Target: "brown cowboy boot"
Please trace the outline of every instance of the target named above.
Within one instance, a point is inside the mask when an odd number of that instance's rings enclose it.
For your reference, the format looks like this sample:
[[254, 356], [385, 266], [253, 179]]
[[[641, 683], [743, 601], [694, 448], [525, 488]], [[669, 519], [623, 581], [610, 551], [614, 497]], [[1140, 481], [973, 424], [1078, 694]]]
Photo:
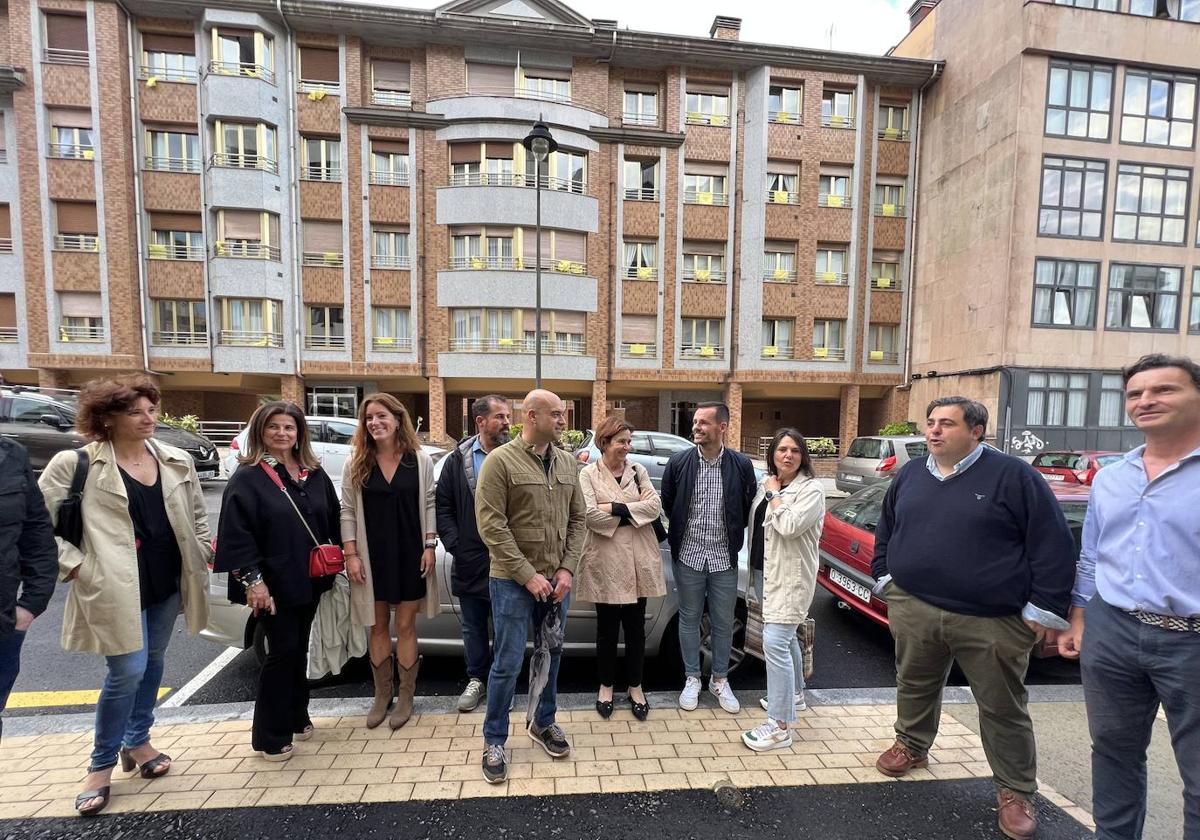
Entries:
[[393, 679], [393, 669], [392, 658], [389, 654], [382, 664], [371, 663], [374, 682], [374, 696], [372, 704], [367, 714], [366, 722], [367, 728], [374, 728], [381, 724], [385, 717], [392, 697]]
[[412, 715], [417, 676], [420, 664], [420, 656], [417, 660], [409, 669], [399, 665], [399, 687], [396, 703], [389, 719], [389, 725], [393, 730], [402, 727]]
[[998, 827], [1004, 835], [1013, 840], [1028, 840], [1034, 836], [1037, 826], [1036, 816], [1030, 797], [1004, 787], [999, 787], [997, 793]]

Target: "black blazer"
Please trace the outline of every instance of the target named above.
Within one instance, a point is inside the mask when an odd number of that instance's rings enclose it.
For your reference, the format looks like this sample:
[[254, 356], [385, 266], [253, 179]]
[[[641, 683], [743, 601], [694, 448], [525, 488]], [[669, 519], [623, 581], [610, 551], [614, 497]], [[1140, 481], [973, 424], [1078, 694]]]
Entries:
[[[731, 566], [737, 568], [737, 556], [743, 544], [751, 506], [758, 485], [752, 462], [746, 455], [726, 447], [721, 464], [724, 506]], [[673, 560], [677, 560], [688, 522], [698, 466], [698, 449], [694, 447], [674, 453], [668, 461], [661, 482], [662, 503], [669, 520], [668, 540]]]
[[471, 436], [454, 448], [445, 458], [436, 489], [436, 513], [438, 533], [447, 551], [453, 558], [451, 573], [451, 591], [453, 595], [488, 599], [489, 593], [490, 555], [479, 534], [475, 512], [475, 487], [478, 476], [474, 475], [474, 466], [471, 448], [478, 436]]
[[18, 605], [38, 616], [45, 610], [52, 596], [58, 571], [58, 552], [48, 511], [38, 484], [32, 472], [25, 448], [14, 440], [0, 438], [0, 639], [8, 636], [15, 630], [15, 610]]
[[[222, 498], [214, 569], [217, 573], [258, 567], [277, 606], [296, 606], [311, 603], [332, 586], [334, 576], [311, 579], [308, 574], [308, 558], [314, 543], [295, 511], [261, 467], [243, 465], [230, 477]], [[311, 471], [303, 487], [293, 483], [285, 468], [280, 466], [275, 469], [318, 541], [340, 545], [340, 503], [328, 474], [322, 468]], [[230, 576], [228, 593], [231, 603], [245, 603], [245, 589]]]

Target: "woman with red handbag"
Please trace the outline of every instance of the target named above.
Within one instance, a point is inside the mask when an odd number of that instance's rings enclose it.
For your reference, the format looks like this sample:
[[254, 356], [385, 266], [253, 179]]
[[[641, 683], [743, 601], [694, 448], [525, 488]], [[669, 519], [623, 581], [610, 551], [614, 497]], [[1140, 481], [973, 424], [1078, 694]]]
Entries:
[[229, 573], [229, 601], [249, 605], [265, 628], [269, 651], [260, 673], [252, 727], [252, 746], [265, 760], [282, 761], [292, 756], [294, 740], [305, 740], [312, 736], [306, 668], [311, 624], [321, 595], [330, 588], [341, 565], [339, 538], [339, 502], [332, 482], [313, 452], [303, 412], [291, 402], [276, 401], [260, 406], [250, 418], [247, 444], [239, 458], [240, 466], [229, 480], [223, 496], [214, 570]]

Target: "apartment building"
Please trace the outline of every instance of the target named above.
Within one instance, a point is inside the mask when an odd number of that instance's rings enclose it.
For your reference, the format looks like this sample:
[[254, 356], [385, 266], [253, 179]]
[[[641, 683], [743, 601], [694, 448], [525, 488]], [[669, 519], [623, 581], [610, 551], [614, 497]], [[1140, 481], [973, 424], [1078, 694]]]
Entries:
[[1196, 106], [1200, 63], [1200, 3], [1190, 0], [1050, 0], [983, 4], [967, 0], [918, 0], [910, 9], [914, 27], [893, 54], [945, 60], [945, 75], [925, 93], [919, 191], [913, 328], [911, 405], [915, 411], [933, 397], [955, 392], [978, 395], [993, 409], [992, 433], [1008, 450], [1029, 455], [1046, 448], [1128, 449], [1142, 440], [1125, 414], [1119, 369], [1147, 352], [1200, 355], [1200, 213], [1197, 196]]
[[[431, 12], [330, 2], [253, 0], [211, 7], [191, 0], [12, 0], [0, 8], [0, 224], [0, 369], [8, 380], [68, 387], [101, 373], [146, 369], [159, 375], [168, 411], [217, 420], [245, 419], [260, 394], [282, 394], [321, 412], [346, 411], [366, 390], [386, 390], [403, 398], [435, 441], [464, 433], [464, 400], [482, 393], [523, 394], [534, 382], [534, 350], [541, 343], [544, 382], [567, 399], [579, 428], [617, 409], [640, 427], [687, 432], [694, 403], [721, 397], [736, 410], [731, 439], [750, 448], [784, 422], [844, 441], [906, 415], [905, 364], [912, 286], [914, 175], [921, 93], [942, 65], [922, 58], [874, 57], [742, 43], [737, 19], [717, 17], [708, 39], [643, 33], [588, 19], [555, 0], [455, 0]], [[541, 119], [558, 146], [541, 162], [521, 142]], [[542, 334], [535, 325], [536, 273], [542, 273]]]

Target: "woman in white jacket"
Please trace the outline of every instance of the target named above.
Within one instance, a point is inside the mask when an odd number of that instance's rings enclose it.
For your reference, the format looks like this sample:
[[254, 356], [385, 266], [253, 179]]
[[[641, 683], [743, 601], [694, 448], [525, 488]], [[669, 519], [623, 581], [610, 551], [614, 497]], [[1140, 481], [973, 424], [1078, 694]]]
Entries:
[[794, 427], [778, 430], [767, 453], [768, 474], [763, 480], [751, 506], [751, 520], [746, 540], [750, 553], [750, 587], [757, 592], [762, 603], [764, 657], [767, 671], [767, 696], [762, 703], [769, 715], [764, 723], [742, 735], [745, 745], [756, 752], [789, 747], [792, 741], [789, 725], [796, 720], [797, 710], [804, 708], [803, 660], [797, 636], [797, 629], [805, 620], [814, 595], [818, 565], [818, 544], [824, 521], [824, 495], [822, 483], [815, 477], [804, 437]]

